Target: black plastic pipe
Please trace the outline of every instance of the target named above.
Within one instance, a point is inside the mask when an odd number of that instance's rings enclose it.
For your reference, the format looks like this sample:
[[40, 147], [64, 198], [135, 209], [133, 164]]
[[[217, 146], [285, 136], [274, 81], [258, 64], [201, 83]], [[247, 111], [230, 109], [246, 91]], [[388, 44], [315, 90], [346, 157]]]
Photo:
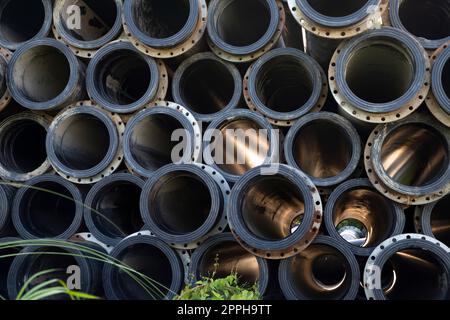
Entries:
[[262, 169], [268, 169], [264, 166], [254, 168], [242, 176], [233, 187], [229, 201], [228, 212], [229, 225], [237, 240], [245, 249], [258, 256], [270, 259], [284, 259], [295, 255], [309, 246], [318, 233], [322, 217], [322, 203], [318, 191], [309, 178], [298, 170], [285, 165], [279, 165], [277, 172], [272, 175], [265, 175]]
[[99, 50], [91, 60], [88, 66], [86, 76], [86, 85], [90, 98], [111, 112], [124, 113], [132, 113], [138, 110], [156, 100], [160, 81], [160, 77], [157, 62], [152, 58], [143, 54], [134, 47], [130, 42], [124, 41], [118, 41], [106, 45]]
[[51, 120], [49, 117], [30, 112], [21, 112], [5, 119], [0, 125], [0, 176], [4, 179], [12, 181], [26, 181], [33, 177], [43, 174], [48, 171], [51, 167], [47, 157], [45, 146], [45, 141], [49, 125]]
[[402, 233], [405, 226], [405, 217], [403, 209], [401, 205], [391, 200], [386, 198], [375, 189], [368, 179], [353, 179], [345, 182], [337, 187], [331, 194], [327, 201], [324, 213], [324, 223], [328, 234], [337, 242], [348, 247], [355, 254], [361, 256], [369, 256], [376, 246], [385, 240], [391, 237]]
[[52, 24], [52, 0], [2, 0], [0, 3], [0, 46], [11, 50], [15, 50], [28, 41], [45, 37], [49, 34]]
[[361, 158], [361, 142], [358, 133], [351, 123], [344, 118], [336, 114], [327, 112], [321, 112], [319, 113], [312, 113], [303, 117], [294, 124], [288, 133], [285, 140], [284, 149], [285, 157], [288, 164], [302, 171], [308, 175], [316, 186], [320, 188], [330, 188], [339, 184], [355, 174]]
[[372, 253], [365, 267], [364, 278], [365, 292], [368, 300], [448, 300], [450, 296], [450, 249], [442, 243], [433, 238], [418, 234], [403, 234], [391, 238], [380, 244]]
[[0, 185], [0, 236], [3, 237], [12, 236], [16, 234], [12, 221], [11, 217], [12, 205], [13, 199], [16, 192], [16, 189], [7, 183], [3, 181]]
[[48, 111], [62, 108], [78, 100], [82, 100], [84, 96], [85, 80], [85, 67], [68, 47], [55, 39], [45, 38], [28, 42], [19, 48], [14, 54], [9, 63], [8, 70], [8, 86], [12, 96], [20, 105], [33, 110]]
[[17, 191], [12, 204], [11, 214], [14, 225], [21, 238], [26, 239], [52, 238], [55, 239], [68, 239], [79, 231], [82, 224], [83, 216], [83, 195], [77, 186], [57, 175], [48, 174], [36, 177], [28, 181]]
[[190, 110], [197, 120], [205, 122], [210, 122], [223, 113], [237, 107], [241, 101], [242, 93], [242, 78], [238, 70], [233, 64], [223, 61], [211, 53], [199, 53], [187, 59], [179, 66], [174, 74], [172, 81], [172, 93], [174, 101]]
[[225, 187], [226, 183], [223, 179], [219, 185], [213, 176], [219, 174], [204, 166], [193, 164], [170, 164], [154, 172], [143, 187], [140, 204], [142, 218], [146, 225], [157, 237], [174, 246], [184, 248], [198, 247], [210, 234], [223, 232], [225, 227], [221, 222], [225, 216], [226, 197], [228, 197], [229, 190], [222, 192], [221, 184]]
[[103, 284], [106, 297], [112, 300], [171, 300], [174, 296], [180, 292], [184, 282], [184, 269], [180, 258], [177, 252], [161, 240], [153, 236], [141, 235], [136, 235], [125, 239], [118, 244], [110, 254], [114, 258], [122, 262], [150, 278], [151, 284], [146, 281], [146, 286], [143, 286], [127, 274], [119, 270], [116, 266], [106, 263], [103, 272]]
[[279, 268], [279, 278], [280, 286], [287, 300], [354, 300], [358, 291], [360, 280], [360, 271], [358, 263], [351, 250], [346, 246], [336, 242], [333, 238], [325, 236], [318, 236], [310, 246], [295, 256], [281, 261]]
[[[56, 2], [53, 11], [53, 30], [56, 38], [68, 45], [77, 56], [86, 58], [90, 58], [95, 54], [98, 49], [112, 41], [118, 37], [122, 31], [122, 0], [64, 0]], [[79, 13], [80, 17], [74, 16]]]
[[[0, 258], [0, 294], [4, 299], [8, 298], [8, 286], [7, 288], [8, 273], [12, 264], [14, 260], [14, 255], [19, 253], [22, 249], [17, 247], [18, 248], [8, 248], [0, 250], [0, 256], [9, 256]], [[0, 244], [4, 244], [8, 242], [13, 242], [22, 240], [19, 238], [8, 237], [4, 238], [0, 238]]]
[[117, 173], [103, 179], [92, 187], [86, 197], [84, 204], [84, 220], [88, 228], [95, 238], [104, 243], [113, 246], [117, 244], [124, 238], [141, 230], [144, 224], [141, 217], [139, 205], [139, 201], [144, 181], [137, 177], [127, 173]]
[[406, 31], [415, 36], [421, 43], [425, 49], [432, 50], [436, 49], [446, 42], [450, 41], [450, 32], [448, 27], [450, 24], [450, 3], [446, 0], [441, 1], [425, 0], [391, 0], [389, 3], [389, 15], [391, 24], [395, 27]]

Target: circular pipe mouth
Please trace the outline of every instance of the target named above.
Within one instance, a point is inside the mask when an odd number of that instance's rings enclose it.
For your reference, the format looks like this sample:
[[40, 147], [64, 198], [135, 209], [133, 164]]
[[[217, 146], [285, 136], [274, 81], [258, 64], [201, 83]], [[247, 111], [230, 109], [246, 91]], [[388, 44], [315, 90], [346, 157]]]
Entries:
[[368, 179], [356, 179], [345, 182], [337, 188], [330, 196], [325, 209], [325, 225], [329, 234], [334, 238], [350, 248], [355, 254], [365, 256], [369, 255], [373, 249], [386, 239], [402, 232], [405, 224], [405, 217], [402, 209], [400, 205], [384, 197], [375, 190]]
[[193, 252], [190, 267], [190, 272], [194, 277], [195, 282], [201, 280], [206, 277], [224, 278], [235, 272], [238, 276], [238, 282], [244, 286], [252, 286], [257, 282], [259, 286], [259, 290], [262, 295], [265, 293], [268, 283], [269, 277], [269, 271], [267, 261], [253, 255], [241, 247], [236, 241], [231, 233], [223, 233], [215, 236], [209, 239]]
[[[365, 289], [368, 299], [411, 300], [447, 300], [450, 294], [449, 282], [450, 274], [450, 261], [447, 247], [434, 239], [426, 236], [409, 234], [395, 237], [387, 240], [380, 245], [374, 252], [366, 265], [365, 284]], [[375, 285], [367, 283], [373, 279]], [[369, 280], [368, 273], [373, 273]]]
[[228, 181], [235, 182], [241, 175], [258, 166], [271, 162], [278, 151], [278, 142], [271, 124], [265, 118], [258, 114], [247, 110], [230, 110], [217, 117], [209, 126], [206, 131], [204, 137], [204, 160], [206, 164], [210, 165], [220, 171]]
[[13, 56], [9, 64], [8, 71], [8, 86], [14, 99], [20, 104], [27, 108], [37, 110], [44, 110], [53, 109], [61, 106], [78, 91], [82, 85], [80, 83], [83, 72], [80, 71], [81, 64], [70, 50], [63, 44], [53, 39], [33, 40], [20, 47]]
[[[148, 291], [127, 274], [114, 266], [110, 264], [105, 264], [103, 275], [103, 282], [106, 296], [108, 299], [121, 300], [159, 300], [164, 299], [171, 300], [181, 289], [184, 279], [184, 270], [180, 259], [177, 253], [161, 240], [151, 236], [135, 236], [124, 240], [111, 252], [111, 256], [133, 269], [152, 279], [153, 286]], [[152, 260], [147, 258], [152, 256]]]
[[79, 107], [67, 109], [55, 118], [51, 125], [47, 136], [46, 147], [48, 156], [50, 161], [55, 168], [67, 176], [78, 178], [90, 178], [100, 173], [107, 168], [114, 158], [119, 145], [119, 139], [116, 126], [112, 119], [103, 111], [97, 108], [79, 106]]
[[432, 91], [439, 104], [444, 110], [447, 114], [450, 114], [450, 47], [447, 47], [436, 59], [434, 62], [432, 72]]
[[[63, 0], [54, 7], [54, 25], [57, 31], [65, 42], [77, 48], [84, 49], [96, 49], [106, 44], [116, 38], [119, 34], [122, 28], [122, 22], [121, 18], [122, 8], [122, 2], [118, 0], [84, 0], [81, 2], [77, 0]], [[81, 15], [79, 25], [73, 26], [74, 22], [71, 16], [79, 11]]]
[[[207, 28], [210, 40], [219, 48], [228, 53], [235, 55], [244, 55], [256, 52], [268, 44], [275, 36], [280, 18], [280, 13], [275, 0], [215, 0], [210, 3]], [[249, 19], [250, 12], [259, 19]]]
[[377, 0], [345, 0], [338, 3], [325, 0], [308, 0], [304, 1], [300, 0], [296, 0], [296, 4], [305, 16], [313, 22], [326, 27], [340, 28], [341, 27], [348, 27], [358, 23], [369, 16], [373, 7], [377, 7], [381, 1]]
[[[87, 258], [82, 257], [83, 253], [77, 250], [67, 248], [45, 247], [46, 246], [38, 247], [34, 246], [24, 248], [20, 253], [20, 255], [15, 257], [10, 269], [7, 282], [9, 295], [11, 299], [15, 298], [20, 290], [30, 278], [39, 272], [47, 270], [55, 270], [55, 271], [39, 277], [32, 281], [29, 288], [32, 288], [50, 280], [57, 279], [66, 283], [70, 275], [66, 272], [70, 266], [78, 266], [80, 269], [80, 281], [81, 287], [80, 291], [89, 294], [98, 294], [95, 289], [97, 287], [95, 273], [98, 272], [98, 265]], [[52, 300], [64, 300], [69, 298], [65, 293], [48, 298]]]
[[124, 20], [129, 28], [131, 34], [144, 44], [151, 47], [162, 48], [173, 47], [182, 43], [187, 40], [194, 31], [200, 15], [200, 6], [198, 0], [141, 0], [133, 1], [129, 0], [124, 2]]
[[[124, 137], [124, 148], [125, 158], [132, 171], [137, 173], [142, 176], [149, 177], [160, 168], [175, 161], [178, 157], [190, 159], [194, 151], [194, 131], [193, 126], [185, 116], [180, 112], [170, 108], [156, 106], [138, 113], [134, 118], [128, 122]], [[183, 147], [179, 154], [174, 154], [177, 146], [181, 143], [177, 141], [172, 141], [172, 134], [179, 132], [184, 138], [182, 145]]]
[[124, 113], [131, 113], [141, 108], [155, 99], [159, 84], [159, 73], [157, 65], [153, 58], [143, 55], [128, 42], [115, 42], [107, 45], [98, 51], [90, 63], [87, 70], [87, 89], [90, 97], [111, 112]]
[[199, 121], [210, 122], [222, 113], [228, 110], [236, 108], [240, 101], [242, 93], [242, 79], [238, 70], [234, 65], [217, 58], [213, 53], [200, 53], [188, 59], [180, 65], [174, 75], [172, 84], [174, 100], [189, 109]]
[[390, 19], [393, 26], [407, 31], [416, 37], [426, 49], [436, 49], [442, 44], [450, 39], [450, 34], [447, 27], [450, 23], [450, 4], [445, 1], [431, 1], [409, 0], [395, 0], [390, 2]]
[[74, 185], [60, 177], [55, 175], [43, 175], [32, 179], [26, 183], [24, 188], [20, 188], [16, 194], [12, 207], [12, 217], [14, 225], [21, 237], [25, 239], [51, 238], [58, 239], [67, 239], [77, 232], [80, 227], [82, 222], [83, 200], [81, 192]]
[[229, 221], [232, 231], [236, 234], [239, 241], [243, 246], [257, 255], [263, 255], [268, 258], [285, 257], [291, 256], [300, 251], [296, 246], [308, 246], [311, 241], [310, 236], [315, 236], [318, 230], [317, 220], [321, 220], [321, 203], [316, 190], [309, 178], [299, 171], [285, 165], [279, 165], [277, 173], [273, 175], [264, 175], [262, 170], [268, 168], [258, 167], [245, 174], [235, 185], [231, 193], [229, 211]]
[[187, 245], [197, 241], [210, 232], [219, 220], [223, 209], [223, 199], [219, 188], [212, 177], [196, 165], [168, 165], [157, 171], [147, 182], [143, 188], [141, 199], [141, 210], [142, 218], [151, 231], [168, 243], [183, 244]]
[[312, 110], [317, 104], [321, 95], [323, 79], [325, 80], [319, 65], [311, 58], [299, 50], [293, 49], [282, 48], [274, 50], [260, 58], [252, 67], [249, 72], [248, 89], [251, 101], [260, 112], [271, 118], [283, 120], [292, 120], [298, 118]]
[[[285, 154], [288, 164], [299, 169], [309, 175], [316, 186], [331, 186], [336, 185], [342, 182], [354, 173], [358, 165], [361, 154], [361, 142], [358, 134], [352, 125], [345, 119], [337, 115], [323, 112], [307, 115], [296, 122], [287, 136], [285, 142]], [[312, 153], [315, 157], [310, 157]]]
[[[350, 105], [367, 112], [380, 114], [396, 111], [415, 99], [424, 85], [426, 74], [426, 63], [423, 49], [412, 36], [400, 30], [388, 27], [377, 29], [352, 39], [338, 51], [339, 55], [335, 64], [337, 90], [333, 93], [340, 93]], [[330, 80], [335, 80], [333, 76]]]
[[[33, 39], [45, 37], [49, 33], [52, 22], [52, 0], [4, 0], [0, 2], [0, 46], [2, 46], [12, 50], [16, 50], [22, 44]], [[23, 9], [27, 7], [27, 11]]]
[[84, 203], [84, 216], [86, 224], [88, 228], [96, 238], [104, 243], [114, 246], [122, 239], [141, 230], [144, 224], [141, 217], [139, 205], [139, 201], [144, 183], [140, 178], [124, 173], [118, 173], [105, 178], [96, 184], [89, 192]]
[[0, 168], [1, 176], [8, 180], [19, 181], [24, 181], [36, 175], [42, 174], [49, 169], [50, 166], [47, 159], [47, 155], [45, 147], [45, 141], [49, 124], [44, 118], [27, 112], [7, 118], [0, 126]]
[[280, 285], [284, 294], [287, 299], [318, 300], [351, 300], [355, 298], [358, 290], [359, 282], [359, 269], [357, 261], [352, 252], [344, 247], [338, 246], [334, 244], [334, 239], [327, 237], [319, 236], [315, 242], [297, 255], [281, 262], [279, 272], [279, 277]]
[[434, 237], [448, 246], [450, 245], [450, 222], [448, 213], [448, 209], [450, 205], [450, 196], [448, 195], [441, 199], [436, 202], [426, 205], [423, 209], [422, 214], [420, 218], [418, 218], [420, 223], [420, 231], [429, 236]]

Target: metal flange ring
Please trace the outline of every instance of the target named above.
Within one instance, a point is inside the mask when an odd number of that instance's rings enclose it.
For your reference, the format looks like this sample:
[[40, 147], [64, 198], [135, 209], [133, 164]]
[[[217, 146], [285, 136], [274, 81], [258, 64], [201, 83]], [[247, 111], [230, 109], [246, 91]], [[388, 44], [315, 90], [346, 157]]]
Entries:
[[69, 240], [70, 241], [77, 243], [85, 244], [86, 243], [92, 243], [99, 246], [105, 250], [108, 254], [113, 250], [113, 247], [109, 245], [105, 244], [96, 239], [91, 233], [85, 232], [81, 233], [78, 233], [72, 236]]
[[161, 48], [151, 47], [146, 45], [132, 34], [124, 18], [123, 19], [123, 28], [125, 33], [127, 37], [137, 49], [144, 53], [153, 57], [162, 59], [173, 58], [181, 55], [187, 52], [195, 46], [202, 38], [204, 34], [206, 29], [207, 19], [207, 6], [205, 0], [198, 0], [199, 12], [199, 16], [195, 28], [190, 36], [183, 42], [178, 44], [173, 47], [166, 47], [168, 48], [160, 47]]

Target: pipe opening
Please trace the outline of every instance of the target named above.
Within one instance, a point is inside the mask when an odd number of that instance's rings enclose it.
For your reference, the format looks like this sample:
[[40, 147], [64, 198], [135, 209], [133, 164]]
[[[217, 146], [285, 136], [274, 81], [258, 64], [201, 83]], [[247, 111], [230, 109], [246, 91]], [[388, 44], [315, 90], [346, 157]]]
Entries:
[[0, 36], [3, 40], [14, 43], [21, 43], [30, 40], [39, 33], [46, 19], [44, 4], [42, 0], [5, 0], [1, 6], [0, 17]]
[[450, 245], [450, 196], [447, 196], [440, 200], [439, 200], [433, 208], [431, 213], [430, 222], [433, 235], [439, 240], [446, 244], [446, 245]]
[[376, 246], [389, 237], [393, 230], [395, 223], [394, 219], [395, 213], [393, 208], [389, 201], [376, 192], [369, 189], [360, 187], [349, 190], [342, 194], [337, 200], [333, 208], [332, 219], [334, 226], [341, 237], [354, 246], [367, 248]]
[[104, 123], [99, 119], [89, 114], [75, 114], [65, 119], [55, 128], [54, 133], [53, 145], [57, 159], [64, 165], [72, 170], [87, 170], [92, 168], [99, 164], [107, 155], [110, 144], [110, 138], [108, 129]]
[[310, 6], [317, 12], [323, 15], [331, 17], [342, 17], [347, 16], [353, 14], [358, 11], [366, 5], [369, 0], [343, 0], [338, 2], [325, 0], [307, 0]]
[[[67, 57], [56, 47], [45, 45], [39, 45], [29, 49], [20, 56], [14, 65], [13, 80], [16, 87], [26, 99], [35, 102], [42, 102], [49, 101], [59, 96], [67, 86], [70, 78], [71, 68]], [[28, 3], [23, 5], [27, 7]]]
[[312, 95], [314, 86], [314, 81], [310, 73], [300, 60], [291, 56], [279, 56], [270, 60], [261, 67], [256, 77], [256, 92], [259, 99], [265, 106], [277, 112], [291, 112], [300, 108], [306, 104]]
[[441, 79], [443, 88], [446, 95], [449, 100], [450, 98], [450, 59], [448, 59], [443, 68], [442, 75]]
[[391, 300], [405, 300], [414, 299], [427, 300], [448, 299], [449, 293], [449, 271], [439, 256], [430, 251], [415, 248], [413, 249], [405, 249], [397, 252], [390, 257], [382, 270], [382, 278], [389, 279], [390, 285], [383, 290], [386, 297]]
[[359, 98], [371, 103], [385, 103], [393, 101], [403, 96], [412, 84], [414, 77], [414, 65], [411, 56], [396, 40], [392, 39], [388, 42], [381, 39], [367, 41], [361, 46], [353, 52], [347, 63], [345, 79], [351, 91]]
[[449, 158], [449, 153], [447, 144], [445, 140], [439, 132], [430, 126], [423, 124], [405, 124], [393, 130], [385, 139], [382, 145], [380, 158], [383, 168], [388, 176], [396, 182], [408, 186], [415, 186], [420, 187], [428, 185], [438, 180], [448, 168]]
[[169, 115], [163, 114], [153, 114], [148, 116], [135, 125], [130, 136], [130, 148], [132, 157], [139, 165], [147, 170], [154, 171], [165, 165], [172, 163], [172, 159], [171, 155], [172, 151], [179, 142], [171, 141], [172, 133], [176, 130], [184, 129], [181, 123], [175, 118]]
[[271, 13], [266, 0], [227, 0], [225, 1], [220, 1], [217, 7], [217, 11], [213, 17], [214, 21], [213, 25], [215, 33], [226, 43], [233, 46], [242, 47], [252, 45], [264, 36], [269, 27], [271, 19]]
[[15, 173], [22, 174], [35, 171], [37, 169], [46, 161], [47, 157], [45, 143], [47, 132], [43, 126], [33, 120], [25, 119], [16, 120], [7, 125], [0, 136], [0, 161], [2, 166], [7, 170]]
[[203, 59], [195, 62], [186, 69], [180, 81], [180, 91], [181, 97], [186, 106], [195, 112], [201, 114], [212, 114], [220, 111], [228, 105], [234, 96], [235, 88], [235, 84], [233, 76], [228, 68], [222, 62], [210, 59]]
[[[60, 15], [60, 23], [65, 32], [71, 37], [80, 41], [91, 41], [99, 39], [106, 35], [112, 28], [115, 24], [118, 12], [117, 11], [116, 0], [65, 0]], [[80, 28], [74, 28], [66, 23], [72, 21], [70, 17], [72, 16], [74, 11], [70, 10], [73, 5], [79, 6], [81, 15], [80, 20]]]
[[147, 291], [125, 272], [121, 269], [117, 271], [117, 281], [112, 281], [113, 284], [117, 283], [122, 292], [122, 296], [131, 299], [139, 300], [144, 299], [149, 299], [160, 300], [167, 294], [172, 282], [172, 270], [170, 261], [162, 251], [153, 245], [145, 244], [136, 244], [125, 248], [117, 258], [123, 263], [134, 270], [137, 270], [157, 283], [155, 288], [151, 290], [151, 294]]
[[212, 139], [211, 144], [212, 156], [220, 169], [230, 174], [237, 175], [242, 175], [246, 172], [264, 163], [269, 154], [270, 147], [269, 132], [263, 128], [253, 120], [245, 118], [237, 118], [226, 121], [219, 127], [221, 139]]
[[91, 210], [91, 214], [93, 222], [98, 230], [103, 234], [113, 238], [119, 238], [137, 232], [142, 229], [143, 225], [139, 205], [140, 195], [142, 190], [139, 186], [133, 183], [124, 181], [117, 181], [107, 185], [98, 191], [92, 203], [92, 207], [96, 212]]
[[290, 236], [294, 229], [292, 227], [304, 214], [304, 198], [297, 186], [285, 178], [279, 175], [269, 177], [264, 177], [253, 182], [252, 184], [244, 193], [241, 209], [245, 225], [252, 233], [261, 238], [271, 241], [276, 241], [284, 239]]
[[94, 75], [96, 90], [102, 98], [111, 103], [119, 105], [128, 105], [134, 103], [144, 96], [148, 89], [151, 81], [151, 71], [147, 63], [139, 53], [129, 50], [116, 50], [104, 56], [98, 63], [95, 68]]
[[186, 234], [194, 232], [202, 226], [206, 221], [211, 211], [212, 205], [212, 200], [210, 192], [206, 184], [194, 174], [186, 172], [173, 172], [161, 177], [152, 190], [148, 200], [148, 205], [153, 220], [157, 223], [158, 227], [171, 234]]
[[353, 149], [351, 140], [347, 133], [338, 125], [333, 122], [321, 119], [317, 119], [304, 126], [298, 131], [293, 144], [293, 155], [296, 162], [300, 169], [309, 175], [315, 178], [324, 179], [336, 176], [347, 168], [352, 158]]
[[321, 244], [313, 244], [293, 258], [289, 269], [292, 279], [292, 284], [297, 292], [298, 292], [308, 299], [324, 299], [329, 300], [334, 299], [338, 300], [344, 298], [351, 286], [352, 278], [350, 265], [344, 255], [336, 249], [330, 246]]
[[18, 212], [21, 223], [27, 231], [35, 236], [42, 238], [55, 237], [64, 233], [71, 225], [75, 219], [76, 205], [75, 200], [69, 190], [59, 183], [46, 181], [35, 184], [31, 188], [27, 189], [21, 200]]
[[450, 36], [449, 28], [450, 22], [450, 7], [449, 3], [445, 1], [425, 0], [400, 0], [399, 13], [398, 11], [399, 17], [404, 27], [411, 33], [416, 36], [431, 40], [436, 40], [443, 39]]
[[175, 35], [182, 30], [188, 21], [190, 13], [190, 0], [137, 0], [133, 5], [132, 15], [136, 25], [140, 31], [144, 33], [151, 38], [160, 39], [168, 38]]
[[238, 244], [232, 241], [226, 241], [213, 246], [204, 253], [201, 259], [198, 270], [198, 275], [201, 277], [210, 277], [213, 275], [217, 278], [224, 278], [233, 273], [237, 273], [239, 282], [244, 285], [248, 284], [251, 285], [255, 284], [259, 279], [260, 275], [259, 264], [256, 257], [244, 249]]

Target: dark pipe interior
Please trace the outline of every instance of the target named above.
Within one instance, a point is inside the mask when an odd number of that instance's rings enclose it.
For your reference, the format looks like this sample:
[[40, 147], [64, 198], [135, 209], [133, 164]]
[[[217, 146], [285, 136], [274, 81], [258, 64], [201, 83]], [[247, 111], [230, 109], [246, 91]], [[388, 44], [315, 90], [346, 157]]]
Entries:
[[379, 244], [390, 236], [395, 225], [394, 218], [395, 214], [393, 206], [382, 196], [376, 192], [366, 188], [360, 187], [344, 192], [337, 200], [333, 208], [332, 220], [337, 232], [347, 241], [355, 246], [364, 247], [373, 247]]
[[149, 66], [144, 59], [139, 53], [129, 50], [116, 50], [103, 57], [97, 65], [95, 69], [95, 82], [96, 88], [102, 98], [113, 104], [122, 105], [127, 105], [135, 102], [144, 96], [147, 91], [151, 81], [151, 74]]
[[384, 292], [386, 297], [391, 300], [404, 300], [417, 299], [424, 300], [449, 299], [449, 271], [438, 256], [430, 251], [419, 249], [405, 249], [396, 253], [389, 258], [387, 267], [383, 267], [382, 274], [387, 278], [391, 279], [391, 284], [388, 288], [384, 288]]
[[245, 224], [250, 231], [258, 237], [271, 241], [276, 241], [284, 239], [291, 235], [293, 231], [293, 226], [297, 225], [297, 221], [302, 219], [304, 212], [304, 198], [297, 186], [285, 178], [279, 175], [275, 175], [261, 178], [253, 182], [244, 192], [244, 196], [241, 208], [243, 217]]
[[0, 136], [0, 162], [5, 169], [12, 172], [21, 174], [31, 172], [39, 168], [45, 161], [47, 157], [45, 143], [47, 132], [45, 128], [35, 121], [25, 119], [23, 120], [17, 120], [8, 125]]
[[[60, 19], [62, 26], [67, 33], [74, 38], [81, 41], [90, 41], [99, 39], [108, 33], [115, 23], [117, 16], [117, 8], [115, 0], [66, 0], [60, 14]], [[69, 16], [67, 13], [69, 7], [75, 5], [79, 7], [81, 15], [80, 20], [80, 28], [74, 28], [70, 25], [67, 24], [67, 20], [72, 22], [74, 12], [69, 11]]]
[[405, 94], [409, 88], [414, 78], [414, 66], [409, 53], [399, 45], [392, 41], [388, 42], [378, 39], [371, 41], [367, 41], [352, 53], [347, 65], [345, 78], [349, 87], [356, 96], [363, 100], [373, 103], [384, 103], [396, 100]]
[[234, 94], [235, 89], [233, 76], [225, 65], [218, 61], [209, 59], [204, 59], [195, 62], [186, 69], [180, 81], [180, 92], [183, 102], [192, 110], [200, 114], [212, 114], [220, 111], [228, 105]]
[[75, 200], [69, 191], [62, 185], [55, 182], [40, 182], [27, 189], [20, 203], [19, 212], [20, 219], [25, 229], [32, 234], [41, 238], [45, 238], [58, 236], [65, 232], [73, 222], [75, 216], [76, 206]]
[[133, 129], [130, 139], [130, 145], [131, 155], [138, 164], [147, 170], [154, 171], [167, 164], [172, 163], [172, 150], [179, 142], [172, 141], [172, 134], [175, 130], [184, 129], [181, 123], [172, 116], [163, 114], [153, 114], [140, 121]]
[[228, 120], [219, 127], [221, 139], [216, 139], [211, 142], [212, 155], [219, 168], [230, 174], [241, 175], [253, 168], [263, 164], [269, 154], [270, 146], [270, 142], [269, 138], [270, 132], [264, 132], [262, 127], [255, 122], [249, 119], [239, 118]]
[[20, 90], [22, 95], [32, 102], [43, 102], [52, 100], [62, 93], [69, 81], [70, 75], [70, 66], [66, 56], [58, 49], [52, 46], [40, 45], [29, 49], [19, 57], [14, 66], [13, 80], [18, 90]]
[[319, 0], [307, 0], [307, 1], [313, 9], [323, 15], [333, 17], [341, 17], [349, 15], [354, 13], [361, 9], [369, 0], [343, 0], [339, 1]]
[[407, 30], [416, 36], [431, 40], [443, 39], [450, 35], [449, 24], [450, 26], [450, 3], [446, 0], [400, 0], [399, 16], [402, 23]]
[[258, 73], [255, 86], [258, 97], [263, 104], [274, 111], [281, 112], [289, 112], [294, 111], [302, 107], [310, 98], [313, 91], [314, 81], [309, 72], [305, 67], [302, 62], [295, 58], [290, 56], [279, 56], [268, 61], [261, 69]]
[[217, 8], [217, 13], [214, 17], [214, 26], [219, 37], [226, 43], [234, 46], [241, 47], [250, 45], [256, 42], [265, 35], [270, 23], [271, 15], [266, 0], [226, 0], [220, 2]]
[[433, 235], [439, 240], [446, 244], [447, 246], [450, 245], [450, 196], [446, 196], [446, 197], [438, 201], [435, 205], [432, 211], [430, 219], [431, 226]]
[[107, 127], [101, 120], [89, 114], [77, 114], [69, 117], [64, 120], [55, 128], [53, 141], [55, 153], [59, 161], [69, 168], [75, 170], [85, 170], [93, 168], [101, 162], [107, 154], [110, 144], [110, 138]]
[[303, 127], [298, 131], [293, 143], [293, 155], [300, 169], [312, 177], [321, 179], [333, 177], [344, 171], [352, 159], [353, 148], [350, 138], [346, 132], [338, 125], [330, 121], [320, 119], [311, 122]]
[[45, 20], [45, 10], [42, 0], [4, 0], [3, 3], [6, 3], [0, 13], [0, 37], [5, 40], [14, 43], [20, 43], [31, 39], [39, 32], [43, 25]]
[[218, 279], [226, 277], [233, 273], [237, 273], [239, 280], [242, 284], [248, 284], [252, 285], [258, 281], [260, 274], [258, 261], [256, 257], [244, 249], [237, 243], [233, 241], [226, 241], [228, 242], [223, 242], [209, 248], [202, 256], [198, 271], [198, 275], [202, 277], [211, 277], [214, 275]]
[[93, 201], [91, 213], [92, 219], [97, 229], [103, 234], [113, 238], [119, 238], [137, 232], [142, 229], [143, 225], [142, 219], [140, 214], [139, 201], [141, 192], [141, 188], [134, 183], [123, 181], [116, 181], [105, 186], [98, 192]]
[[[31, 283], [30, 288], [43, 283], [43, 282], [56, 279], [66, 282], [71, 274], [66, 273], [69, 266], [79, 265], [78, 264], [74, 257], [69, 255], [72, 254], [62, 249], [51, 247], [46, 248], [40, 248], [36, 251], [43, 254], [38, 255], [32, 255], [27, 257], [19, 275], [18, 287], [23, 285], [29, 278], [38, 273], [47, 270], [51, 270], [55, 269], [55, 271], [44, 275], [37, 278]], [[67, 300], [70, 298], [65, 294], [59, 294], [46, 299], [53, 300]], [[82, 288], [88, 284], [81, 282]], [[58, 254], [50, 254], [52, 253], [60, 253]]]
[[313, 244], [292, 259], [289, 271], [292, 277], [292, 284], [296, 291], [297, 291], [309, 299], [336, 300], [342, 299], [348, 291], [352, 282], [352, 276], [350, 266], [344, 255], [336, 249], [330, 246], [321, 244]]
[[141, 31], [150, 37], [159, 39], [168, 38], [178, 33], [185, 25], [188, 21], [190, 10], [189, 0], [136, 0], [133, 6], [133, 18], [135, 23], [140, 30]]
[[449, 162], [449, 153], [447, 144], [441, 134], [433, 128], [427, 125], [415, 124], [407, 124], [399, 127], [389, 134], [386, 138], [381, 149], [381, 163], [388, 176], [398, 183], [409, 186], [425, 186], [439, 179], [447, 169]]
[[177, 234], [185, 234], [193, 232], [202, 226], [205, 222], [210, 213], [212, 202], [211, 195], [208, 188], [204, 182], [194, 174], [186, 172], [175, 172], [163, 176], [154, 187], [148, 199], [150, 213], [160, 228], [170, 233]]
[[149, 277], [157, 288], [149, 289], [150, 293], [145, 290], [142, 286], [121, 269], [118, 272], [117, 281], [113, 278], [113, 285], [118, 285], [122, 293], [120, 298], [125, 299], [137, 299], [135, 300], [147, 299], [160, 300], [167, 294], [172, 282], [172, 271], [170, 261], [163, 252], [153, 245], [145, 244], [135, 244], [124, 249], [117, 259], [129, 267]]
[[444, 91], [448, 99], [450, 99], [450, 59], [448, 59], [444, 66], [442, 73], [442, 77], [441, 79]]

